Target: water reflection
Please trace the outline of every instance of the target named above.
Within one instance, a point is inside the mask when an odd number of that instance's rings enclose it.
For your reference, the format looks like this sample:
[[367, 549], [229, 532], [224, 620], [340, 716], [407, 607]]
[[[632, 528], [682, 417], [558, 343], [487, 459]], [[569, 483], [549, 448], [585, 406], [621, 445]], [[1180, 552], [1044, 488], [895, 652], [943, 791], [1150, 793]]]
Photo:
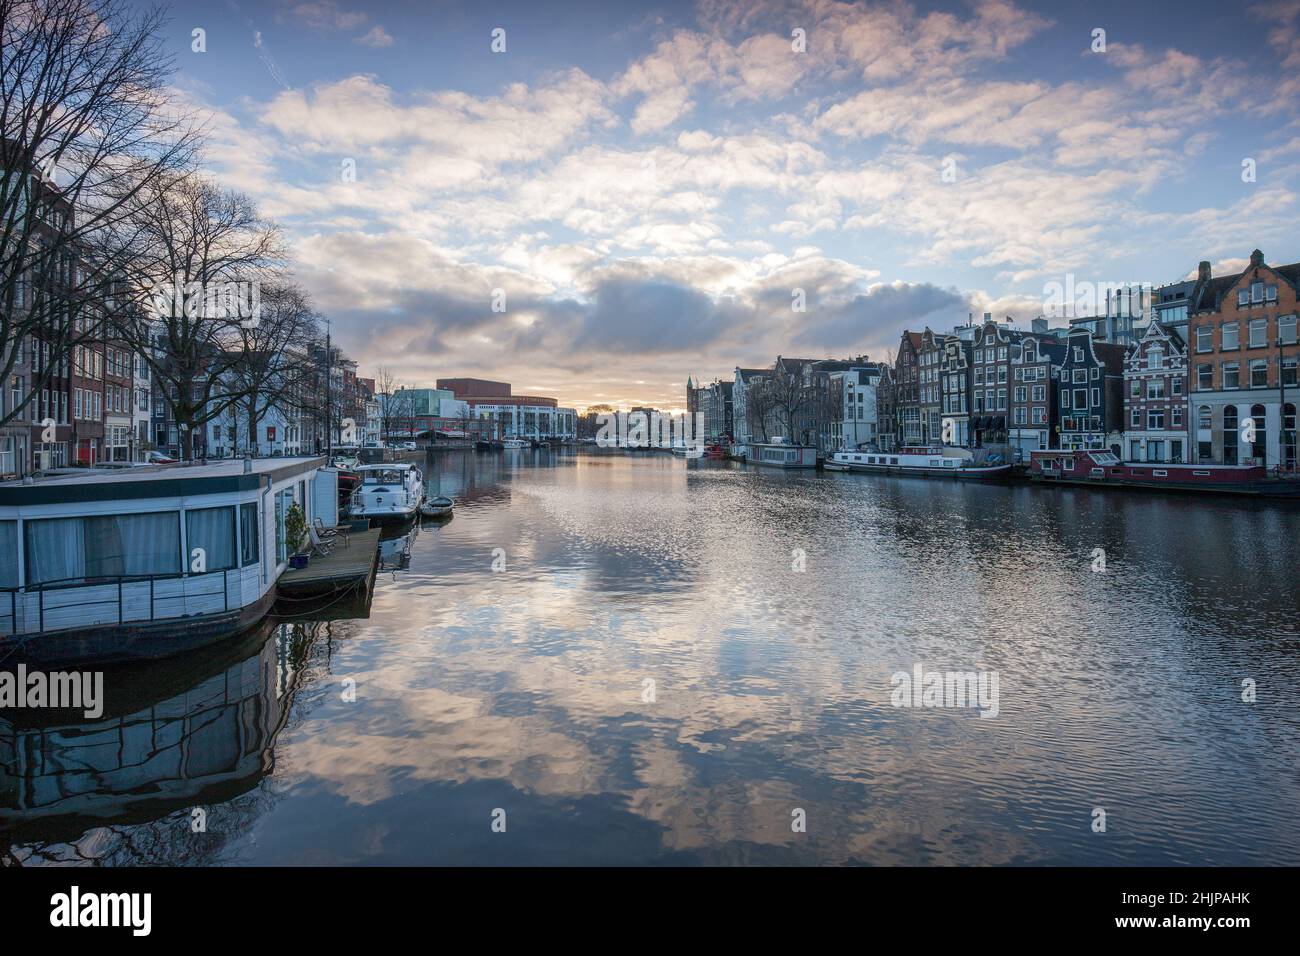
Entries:
[[[104, 679], [105, 705], [101, 718], [86, 721], [66, 712], [15, 710], [0, 712], [0, 829], [12, 843], [12, 858], [22, 863], [97, 861], [150, 864], [201, 862], [220, 846], [220, 839], [176, 838], [190, 828], [192, 808], [199, 808], [213, 837], [230, 832], [233, 819], [257, 813], [264, 800], [243, 801], [275, 767], [275, 740], [287, 720], [303, 664], [321, 630], [321, 624], [287, 624], [267, 621], [242, 637], [180, 658], [106, 670]], [[161, 821], [171, 821], [161, 832], [141, 833]]]
[[[339, 623], [312, 647], [288, 719], [263, 752], [275, 758], [230, 805], [243, 816], [202, 858], [257, 863], [1285, 863], [1300, 862], [1295, 769], [1300, 755], [1295, 567], [1300, 566], [1300, 512], [1270, 505], [1025, 487], [988, 488], [869, 476], [768, 472], [654, 456], [517, 451], [511, 455], [436, 454], [425, 463], [429, 486], [457, 498], [456, 519], [389, 538], [401, 569], [378, 579], [366, 619]], [[973, 712], [892, 708], [889, 675], [920, 662], [937, 669], [995, 669], [1001, 676], [1000, 716], [983, 721]], [[9, 841], [20, 857], [53, 838], [40, 817]], [[193, 841], [183, 818], [169, 832], [170, 858], [190, 858]], [[65, 843], [99, 830], [75, 821], [56, 834]], [[1106, 807], [1110, 831], [1091, 833], [1091, 810]], [[491, 832], [493, 809], [507, 810], [508, 834]], [[792, 809], [807, 811], [808, 833], [791, 832]], [[1094, 549], [1106, 550], [1106, 573], [1091, 572]], [[1259, 687], [1254, 704], [1240, 698], [1245, 678]], [[124, 835], [156, 825], [120, 822]]]

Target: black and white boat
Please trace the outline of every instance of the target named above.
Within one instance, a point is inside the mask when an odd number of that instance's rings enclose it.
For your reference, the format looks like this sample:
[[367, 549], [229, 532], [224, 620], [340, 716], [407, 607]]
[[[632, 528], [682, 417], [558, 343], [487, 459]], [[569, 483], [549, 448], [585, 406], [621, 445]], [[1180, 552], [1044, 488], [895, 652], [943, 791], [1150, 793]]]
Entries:
[[835, 452], [823, 465], [834, 470], [905, 475], [929, 478], [951, 478], [961, 480], [992, 480], [1008, 478], [1012, 473], [1011, 463], [994, 460], [976, 463], [970, 450], [943, 446], [927, 447], [905, 447], [889, 452], [858, 450]]
[[349, 511], [351, 517], [385, 520], [405, 520], [413, 518], [424, 498], [423, 476], [418, 468], [408, 462], [360, 466], [356, 471], [362, 481], [352, 495]]

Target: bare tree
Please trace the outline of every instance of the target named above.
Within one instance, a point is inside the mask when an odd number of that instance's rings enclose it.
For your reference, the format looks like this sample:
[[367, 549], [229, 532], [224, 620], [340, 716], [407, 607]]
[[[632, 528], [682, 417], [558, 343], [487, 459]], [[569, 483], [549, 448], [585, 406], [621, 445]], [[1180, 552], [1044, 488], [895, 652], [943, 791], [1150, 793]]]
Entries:
[[274, 280], [284, 255], [277, 226], [262, 219], [248, 197], [222, 189], [197, 175], [183, 175], [156, 180], [138, 196], [123, 230], [129, 233], [126, 287], [133, 307], [121, 337], [132, 342], [151, 370], [160, 395], [183, 434], [182, 457], [193, 459], [195, 432], [242, 398], [238, 376], [230, 374], [242, 351], [248, 324], [259, 321], [261, 284]]
[[18, 401], [2, 410], [0, 426], [18, 417], [80, 344], [104, 340], [103, 318], [115, 307], [114, 294], [122, 263], [121, 232], [116, 228], [157, 184], [190, 165], [199, 140], [191, 118], [177, 109], [168, 94], [174, 66], [161, 35], [165, 17], [160, 9], [134, 13], [124, 0], [0, 0], [0, 381], [7, 381], [26, 345], [41, 353]]
[[390, 366], [377, 366], [375, 378], [377, 394], [380, 402], [381, 424], [381, 438], [387, 438], [390, 434], [395, 416], [395, 397], [394, 392], [397, 386], [397, 378]]
[[303, 408], [302, 396], [312, 393], [315, 367], [311, 353], [319, 332], [318, 318], [305, 291], [293, 284], [285, 283], [267, 287], [261, 290], [258, 321], [238, 324], [239, 348], [236, 354], [229, 356], [229, 392], [237, 397], [237, 407], [241, 409], [249, 447], [256, 449], [259, 423], [271, 408], [278, 408], [284, 413], [293, 413]]

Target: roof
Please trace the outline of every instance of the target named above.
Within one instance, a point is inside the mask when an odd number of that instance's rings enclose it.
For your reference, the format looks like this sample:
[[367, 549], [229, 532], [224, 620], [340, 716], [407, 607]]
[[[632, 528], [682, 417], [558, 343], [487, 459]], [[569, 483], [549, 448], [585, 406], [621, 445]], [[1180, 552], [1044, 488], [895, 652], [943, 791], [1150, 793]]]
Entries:
[[1272, 266], [1263, 261], [1262, 253], [1256, 250], [1252, 254], [1252, 263], [1247, 269], [1235, 274], [1214, 277], [1203, 283], [1190, 294], [1189, 314], [1218, 310], [1226, 293], [1249, 271], [1259, 266], [1265, 266], [1281, 276], [1295, 288], [1300, 291], [1300, 263]]
[[263, 475], [276, 481], [313, 471], [326, 465], [324, 457], [248, 459], [250, 470], [245, 472], [245, 459], [226, 459], [189, 464], [153, 465], [124, 468], [69, 468], [39, 477], [0, 483], [0, 505], [14, 506], [57, 503], [67, 501], [118, 500], [208, 494], [253, 489], [263, 486]]

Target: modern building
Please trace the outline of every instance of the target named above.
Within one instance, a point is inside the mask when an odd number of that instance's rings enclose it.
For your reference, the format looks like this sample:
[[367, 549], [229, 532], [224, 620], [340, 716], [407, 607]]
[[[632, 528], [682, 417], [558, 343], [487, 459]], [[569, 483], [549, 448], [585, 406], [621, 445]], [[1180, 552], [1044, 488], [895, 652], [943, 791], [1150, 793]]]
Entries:
[[512, 394], [512, 386], [508, 383], [470, 378], [437, 379], [438, 389], [450, 391], [452, 399], [466, 403], [471, 419], [484, 424], [489, 433], [502, 438], [557, 438], [565, 440], [576, 438], [577, 412], [571, 408], [559, 408], [556, 398]]

